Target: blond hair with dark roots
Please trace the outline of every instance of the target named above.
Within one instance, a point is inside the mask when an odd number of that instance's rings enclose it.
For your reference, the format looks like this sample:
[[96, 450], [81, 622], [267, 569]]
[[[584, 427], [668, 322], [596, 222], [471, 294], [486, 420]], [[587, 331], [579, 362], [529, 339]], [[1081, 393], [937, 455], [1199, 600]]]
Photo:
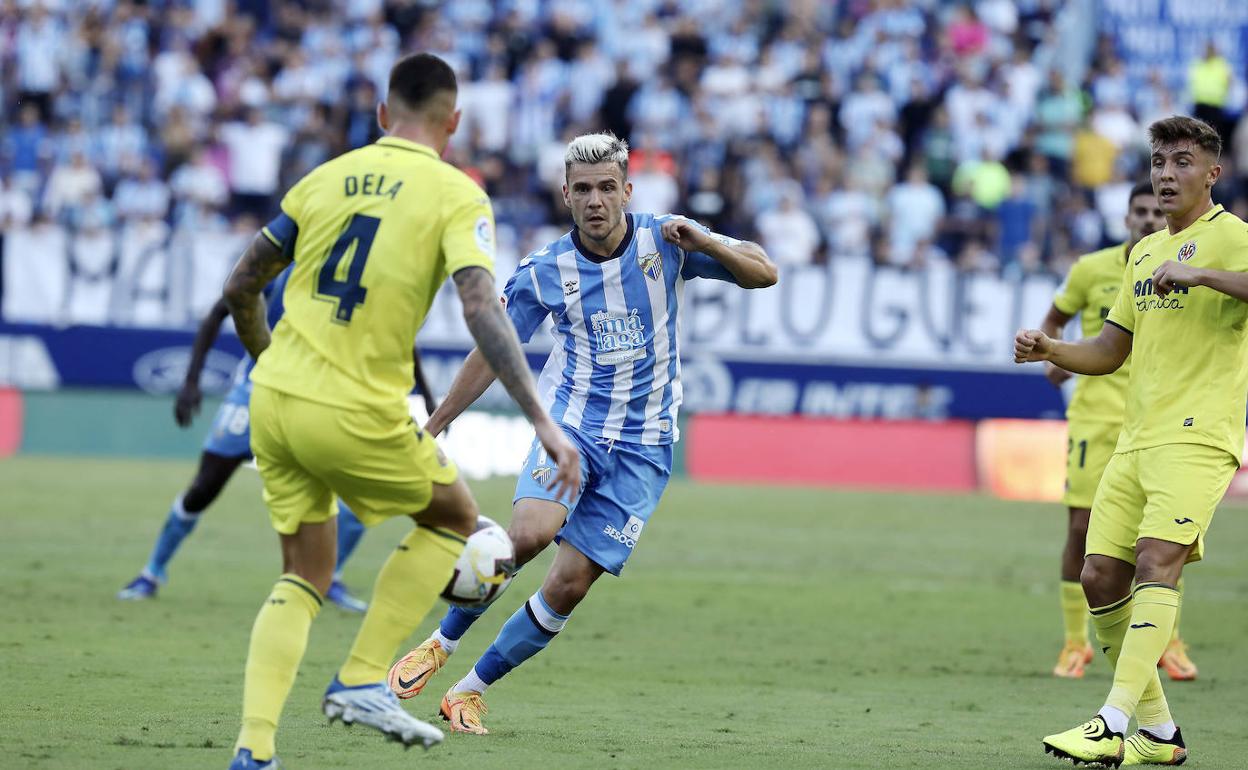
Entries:
[[595, 165], [606, 162], [612, 162], [618, 165], [623, 176], [627, 178], [629, 147], [626, 141], [609, 132], [579, 135], [568, 144], [565, 154], [565, 175], [573, 164]]

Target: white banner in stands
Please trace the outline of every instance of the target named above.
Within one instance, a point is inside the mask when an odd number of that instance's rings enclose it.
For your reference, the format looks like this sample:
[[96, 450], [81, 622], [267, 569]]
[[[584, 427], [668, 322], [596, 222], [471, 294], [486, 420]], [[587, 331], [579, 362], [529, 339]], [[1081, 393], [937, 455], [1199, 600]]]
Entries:
[[[866, 259], [841, 258], [829, 265], [785, 268], [777, 287], [747, 292], [717, 281], [693, 280], [685, 286], [683, 328], [685, 353], [795, 362], [966, 368], [1010, 368], [1013, 335], [1018, 327], [1039, 324], [1050, 304], [1058, 279], [1050, 275], [1006, 279], [987, 274], [964, 274], [943, 263], [914, 271], [875, 266]], [[247, 241], [246, 235], [225, 231], [198, 233], [193, 237], [158, 226], [112, 238], [111, 234], [70, 237], [53, 227], [6, 233], [4, 240], [4, 276], [3, 319], [12, 323], [121, 325], [154, 328], [192, 328], [218, 297], [223, 280]], [[428, 345], [471, 347], [453, 287], [448, 283], [440, 292], [419, 339]], [[515, 266], [503, 256], [497, 268], [500, 288]], [[540, 331], [533, 344], [536, 350], [550, 347], [550, 337]]]

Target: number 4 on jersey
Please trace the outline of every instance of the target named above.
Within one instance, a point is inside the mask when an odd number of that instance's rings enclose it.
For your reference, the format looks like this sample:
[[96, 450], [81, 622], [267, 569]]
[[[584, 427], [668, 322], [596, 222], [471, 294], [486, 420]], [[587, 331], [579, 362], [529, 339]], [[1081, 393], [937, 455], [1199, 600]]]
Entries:
[[[345, 324], [350, 323], [356, 306], [363, 303], [368, 291], [360, 282], [374, 238], [381, 222], [380, 218], [355, 213], [334, 243], [319, 273], [317, 284], [317, 294], [326, 298], [334, 298], [336, 305], [334, 321]], [[343, 259], [348, 259], [344, 275], [339, 276]]]

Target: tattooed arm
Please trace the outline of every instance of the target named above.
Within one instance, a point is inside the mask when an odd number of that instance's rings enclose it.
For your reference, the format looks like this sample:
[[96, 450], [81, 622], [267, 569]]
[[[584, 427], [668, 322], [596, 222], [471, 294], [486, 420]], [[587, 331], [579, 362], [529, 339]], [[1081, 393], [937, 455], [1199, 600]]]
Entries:
[[244, 346], [254, 359], [270, 344], [270, 331], [266, 317], [266, 304], [262, 294], [263, 290], [292, 261], [264, 235], [259, 233], [239, 260], [226, 282], [223, 295], [234, 321], [237, 333]]
[[[533, 378], [514, 327], [497, 298], [493, 277], [487, 270], [479, 267], [468, 267], [456, 271], [453, 276], [463, 307], [464, 319], [477, 345], [476, 351], [501, 382], [525, 415], [534, 425], [538, 438], [558, 467], [558, 472], [550, 487], [570, 499], [580, 487], [579, 454], [566, 435], [558, 428], [540, 403]], [[442, 404], [457, 402], [454, 386]]]

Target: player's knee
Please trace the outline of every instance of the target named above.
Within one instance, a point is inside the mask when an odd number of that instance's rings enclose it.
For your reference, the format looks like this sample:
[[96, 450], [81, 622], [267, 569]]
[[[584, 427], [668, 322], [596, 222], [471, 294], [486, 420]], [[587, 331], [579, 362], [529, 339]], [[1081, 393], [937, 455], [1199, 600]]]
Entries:
[[553, 533], [544, 531], [531, 523], [514, 522], [508, 530], [508, 534], [512, 541], [515, 552], [515, 556], [517, 567], [531, 560], [553, 541]]
[[1086, 595], [1098, 594], [1107, 587], [1109, 576], [1104, 568], [1097, 560], [1085, 558], [1080, 575], [1080, 580]]

